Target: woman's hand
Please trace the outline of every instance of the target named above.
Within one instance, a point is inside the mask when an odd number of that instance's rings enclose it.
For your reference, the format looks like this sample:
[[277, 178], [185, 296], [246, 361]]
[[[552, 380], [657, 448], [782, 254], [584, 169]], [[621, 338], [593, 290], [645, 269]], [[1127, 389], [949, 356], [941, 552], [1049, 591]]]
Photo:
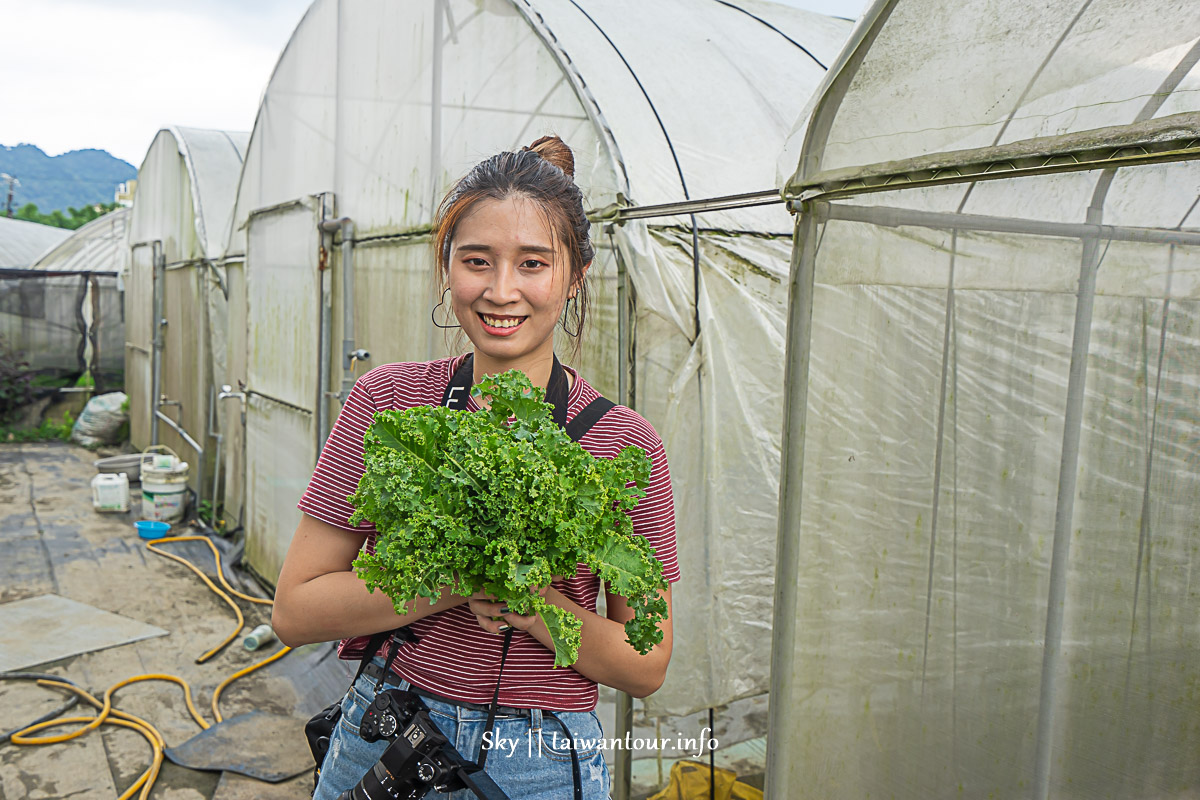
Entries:
[[[526, 616], [508, 611], [508, 606], [491, 595], [480, 591], [472, 595], [468, 601], [469, 607], [481, 628], [491, 633], [502, 634], [510, 627], [529, 632], [542, 623], [537, 614]], [[549, 590], [549, 585], [532, 590], [544, 598]]]
[[[579, 659], [570, 667], [585, 677], [628, 693], [635, 697], [645, 697], [657, 690], [664, 681], [673, 643], [673, 630], [671, 614], [671, 592], [669, 588], [661, 592], [668, 605], [668, 617], [660, 626], [664, 634], [662, 642], [654, 646], [648, 654], [638, 654], [627, 642], [623, 624], [635, 616], [625, 598], [606, 590], [607, 617], [602, 617], [592, 611], [586, 610], [554, 588], [548, 586], [534, 590], [549, 603], [565, 609], [579, 618], [582, 623]], [[495, 634], [504, 633], [508, 626], [526, 631], [550, 651], [554, 652], [554, 642], [539, 615], [524, 616], [508, 612], [506, 605], [489, 594], [477, 592], [468, 599], [469, 606], [481, 628]]]

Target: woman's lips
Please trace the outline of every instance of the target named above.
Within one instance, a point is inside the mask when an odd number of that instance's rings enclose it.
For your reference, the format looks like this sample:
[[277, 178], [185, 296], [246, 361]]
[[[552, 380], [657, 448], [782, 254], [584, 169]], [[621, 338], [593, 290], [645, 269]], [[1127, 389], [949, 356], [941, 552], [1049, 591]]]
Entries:
[[502, 316], [494, 316], [477, 313], [484, 331], [491, 335], [503, 337], [513, 335], [523, 324], [528, 317]]

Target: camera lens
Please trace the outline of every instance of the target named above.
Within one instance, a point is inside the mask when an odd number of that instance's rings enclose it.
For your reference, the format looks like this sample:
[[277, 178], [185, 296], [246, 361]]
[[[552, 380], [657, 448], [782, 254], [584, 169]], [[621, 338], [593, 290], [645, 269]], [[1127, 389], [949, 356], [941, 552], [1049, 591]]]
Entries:
[[410, 796], [409, 792], [405, 791], [408, 787], [399, 785], [386, 768], [382, 762], [377, 762], [363, 777], [357, 785], [340, 795], [339, 800], [390, 800]]

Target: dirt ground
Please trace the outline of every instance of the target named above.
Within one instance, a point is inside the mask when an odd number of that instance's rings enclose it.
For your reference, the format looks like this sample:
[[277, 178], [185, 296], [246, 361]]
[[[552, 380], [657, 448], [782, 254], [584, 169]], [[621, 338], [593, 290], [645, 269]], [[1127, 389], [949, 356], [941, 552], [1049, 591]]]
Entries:
[[[200, 716], [212, 722], [211, 695], [220, 680], [278, 650], [277, 642], [253, 653], [243, 649], [240, 636], [216, 656], [200, 666], [194, 660], [233, 631], [237, 622], [231, 610], [188, 569], [147, 550], [131, 524], [140, 514], [99, 514], [92, 509], [90, 484], [97, 454], [76, 446], [56, 444], [0, 444], [0, 604], [51, 593], [167, 630], [169, 634], [32, 666], [27, 670], [64, 676], [100, 697], [109, 686], [136, 675], [165, 672], [188, 681]], [[147, 741], [131, 730], [104, 726], [81, 737], [61, 744], [37, 746], [0, 745], [0, 798], [111, 800], [132, 784], [151, 762]], [[236, 798], [308, 798], [311, 781], [306, 775], [281, 784], [269, 784], [228, 773], [184, 769], [165, 762], [152, 796], [164, 800], [232, 800]], [[221, 694], [220, 711], [225, 719], [254, 710], [293, 719], [295, 741], [303, 745], [304, 706], [288, 673], [288, 659], [304, 660], [303, 650], [235, 682]], [[178, 746], [200, 732], [187, 711], [180, 686], [158, 681], [133, 684], [116, 692], [114, 706], [154, 723], [170, 746]], [[29, 681], [0, 680], [0, 730], [9, 731], [61, 705], [63, 696]], [[187, 557], [213, 575], [212, 555], [202, 543], [181, 543], [162, 547]], [[248, 629], [269, 620], [269, 607], [238, 600]], [[77, 726], [64, 726], [38, 735], [67, 732]], [[196, 533], [190, 530], [172, 530], [172, 535]]]

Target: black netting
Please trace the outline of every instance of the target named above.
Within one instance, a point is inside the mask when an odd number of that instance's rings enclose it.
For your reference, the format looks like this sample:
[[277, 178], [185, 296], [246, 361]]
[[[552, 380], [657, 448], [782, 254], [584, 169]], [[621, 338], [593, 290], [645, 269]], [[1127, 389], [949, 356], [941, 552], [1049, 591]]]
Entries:
[[3, 270], [0, 274], [0, 336], [41, 378], [40, 382], [71, 381], [90, 371], [98, 392], [122, 390], [124, 381], [124, 337], [123, 298], [118, 288], [116, 275], [111, 273], [66, 273], [29, 270]]

